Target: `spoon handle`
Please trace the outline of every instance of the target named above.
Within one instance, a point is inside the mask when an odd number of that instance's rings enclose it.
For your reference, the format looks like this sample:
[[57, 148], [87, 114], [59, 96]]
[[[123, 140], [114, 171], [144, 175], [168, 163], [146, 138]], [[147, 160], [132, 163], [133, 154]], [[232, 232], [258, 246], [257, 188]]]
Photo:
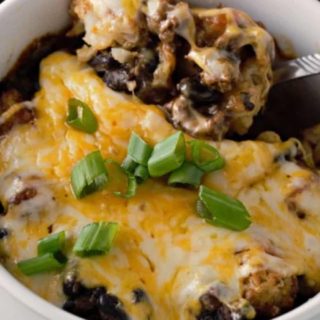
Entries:
[[274, 71], [274, 84], [275, 84], [291, 80], [308, 76], [320, 74], [320, 54], [316, 53], [315, 54], [304, 56], [293, 60], [289, 60], [281, 63], [277, 65]]

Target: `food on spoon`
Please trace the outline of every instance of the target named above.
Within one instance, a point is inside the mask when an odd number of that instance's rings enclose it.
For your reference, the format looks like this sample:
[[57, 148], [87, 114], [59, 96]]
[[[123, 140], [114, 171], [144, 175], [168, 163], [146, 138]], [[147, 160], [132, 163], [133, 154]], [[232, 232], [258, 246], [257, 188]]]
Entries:
[[219, 140], [229, 133], [245, 134], [251, 125], [254, 117], [265, 104], [272, 81], [272, 62], [274, 55], [274, 41], [270, 34], [244, 12], [231, 8], [205, 9], [191, 8], [186, 2], [162, 0], [136, 1], [116, 1], [74, 0], [73, 10], [85, 29], [84, 39], [87, 44], [77, 53], [82, 60], [89, 62], [109, 87], [116, 91], [132, 93], [148, 104], [156, 104], [161, 106], [174, 126], [183, 130], [194, 136], [207, 137]]

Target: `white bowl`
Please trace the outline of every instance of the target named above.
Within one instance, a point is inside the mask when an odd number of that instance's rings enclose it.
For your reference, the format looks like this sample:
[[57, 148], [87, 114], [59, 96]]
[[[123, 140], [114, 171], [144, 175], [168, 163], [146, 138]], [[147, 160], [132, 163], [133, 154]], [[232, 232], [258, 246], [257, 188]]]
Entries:
[[[280, 41], [292, 44], [296, 53], [305, 54], [320, 51], [320, 2], [313, 0], [270, 0], [266, 1], [238, 0], [190, 0], [193, 4], [210, 5], [216, 5], [221, 2], [226, 5], [243, 9], [252, 15], [255, 19], [263, 22], [267, 27]], [[68, 24], [68, 8], [69, 0], [7, 0], [0, 5], [0, 41], [1, 45], [0, 56], [0, 79], [6, 74], [16, 61], [20, 53], [33, 39], [51, 32], [59, 31]], [[0, 285], [10, 294], [41, 315], [46, 319], [58, 320], [75, 320], [79, 318], [65, 312], [42, 299], [27, 289], [9, 274], [5, 269], [0, 266]], [[320, 319], [320, 294], [301, 306], [286, 314], [277, 318], [277, 320], [313, 320]]]

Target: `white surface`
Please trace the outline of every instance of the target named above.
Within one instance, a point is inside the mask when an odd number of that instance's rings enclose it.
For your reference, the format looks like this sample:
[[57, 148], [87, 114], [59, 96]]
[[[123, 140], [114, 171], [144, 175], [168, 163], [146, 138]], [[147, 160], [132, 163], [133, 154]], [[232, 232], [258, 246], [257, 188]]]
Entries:
[[[67, 20], [67, 6], [70, 0], [8, 0], [0, 5], [0, 41], [1, 45], [0, 56], [0, 79], [14, 62], [23, 48], [35, 38], [50, 31], [54, 31], [64, 26]], [[270, 0], [266, 1], [240, 0], [189, 0], [195, 3], [216, 3], [221, 2], [248, 10], [254, 18], [263, 21], [270, 30], [293, 41], [295, 49], [301, 54], [320, 50], [320, 40], [319, 36], [320, 24], [320, 3], [315, 0]], [[60, 310], [51, 305], [29, 291], [13, 278], [0, 266], [0, 285], [13, 295], [15, 299], [11, 297], [0, 288], [0, 320], [74, 320], [79, 319]], [[276, 318], [280, 320], [320, 320], [320, 295], [307, 303], [282, 317]], [[37, 310], [43, 317], [33, 313], [30, 309]]]
[[27, 307], [22, 304], [8, 294], [5, 290], [0, 287], [0, 308], [1, 312], [0, 317], [1, 320], [44, 320], [46, 319], [40, 316], [39, 316], [32, 311]]

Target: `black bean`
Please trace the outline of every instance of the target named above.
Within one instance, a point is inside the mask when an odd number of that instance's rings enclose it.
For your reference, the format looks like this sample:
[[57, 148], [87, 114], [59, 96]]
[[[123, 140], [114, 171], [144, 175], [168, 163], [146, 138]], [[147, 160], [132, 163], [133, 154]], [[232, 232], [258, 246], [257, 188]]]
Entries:
[[107, 86], [113, 90], [123, 92], [128, 92], [128, 89], [127, 85], [130, 80], [130, 76], [126, 70], [120, 68], [120, 69], [105, 72], [103, 79]]
[[94, 302], [90, 300], [90, 297], [83, 296], [85, 297], [80, 297], [74, 300], [74, 309], [76, 314], [83, 315], [87, 314], [94, 310], [96, 306]]
[[75, 306], [75, 302], [71, 300], [67, 300], [63, 305], [63, 307], [62, 305], [63, 310], [73, 313]]
[[98, 287], [93, 289], [92, 288], [90, 299], [96, 303], [94, 304], [98, 304], [99, 302], [100, 297], [104, 295], [105, 293], [106, 295], [106, 289], [103, 287]]
[[105, 51], [96, 55], [89, 63], [96, 71], [98, 73], [103, 73], [107, 70], [115, 70], [120, 68], [121, 67], [120, 63], [115, 60], [112, 56], [111, 52], [109, 51]]
[[8, 236], [9, 234], [8, 230], [5, 228], [0, 228], [0, 240]]
[[128, 318], [126, 314], [122, 309], [122, 305], [120, 301], [116, 296], [109, 294], [105, 294], [101, 296], [100, 295], [99, 303], [99, 307], [103, 320], [104, 318], [108, 319], [108, 315], [111, 319], [120, 320], [127, 320]]
[[146, 83], [136, 92], [136, 96], [145, 103], [148, 104], [153, 104], [160, 105], [164, 104], [172, 99], [172, 95], [171, 94], [170, 89], [163, 87], [152, 87], [150, 83]]
[[68, 296], [69, 297], [74, 298], [83, 295], [87, 295], [89, 294], [88, 289], [83, 286], [80, 282], [75, 280], [75, 278], [69, 278], [71, 279], [67, 279], [63, 284], [63, 288], [64, 294]]
[[180, 91], [182, 95], [191, 100], [196, 104], [203, 106], [204, 105], [216, 104], [220, 102], [222, 98], [222, 94], [217, 90], [208, 87], [201, 84], [200, 80], [193, 78], [183, 78], [177, 86], [178, 90]]
[[104, 312], [100, 312], [101, 319], [104, 320], [127, 320], [129, 319], [125, 312], [121, 309], [114, 309], [111, 311], [106, 313]]
[[107, 86], [115, 91], [128, 92], [127, 84], [131, 77], [126, 67], [122, 65], [112, 57], [111, 51], [103, 51], [96, 55], [89, 63], [103, 79]]
[[64, 310], [88, 320], [129, 320], [125, 312], [122, 308], [122, 303], [116, 296], [107, 293], [107, 289], [103, 287], [86, 288], [81, 282], [77, 280], [75, 274], [69, 274], [65, 280], [63, 286], [63, 290], [68, 298], [63, 307]]
[[120, 306], [120, 302], [118, 298], [116, 296], [109, 294], [104, 294], [100, 296], [99, 301], [99, 306], [102, 311], [107, 313], [108, 312], [112, 311], [112, 310], [117, 308]]
[[217, 320], [216, 315], [211, 313], [210, 311], [204, 310], [206, 311], [202, 311], [197, 317], [197, 320]]
[[102, 295], [106, 294], [106, 288], [102, 287], [99, 287], [92, 289], [92, 295], [98, 297]]
[[134, 74], [137, 78], [137, 79], [139, 83], [139, 78], [145, 79], [146, 77], [150, 79], [152, 79], [153, 74], [157, 67], [159, 63], [159, 58], [157, 52], [153, 49], [148, 49], [144, 50], [140, 50], [139, 54], [135, 60], [135, 66], [131, 66], [134, 67]]

